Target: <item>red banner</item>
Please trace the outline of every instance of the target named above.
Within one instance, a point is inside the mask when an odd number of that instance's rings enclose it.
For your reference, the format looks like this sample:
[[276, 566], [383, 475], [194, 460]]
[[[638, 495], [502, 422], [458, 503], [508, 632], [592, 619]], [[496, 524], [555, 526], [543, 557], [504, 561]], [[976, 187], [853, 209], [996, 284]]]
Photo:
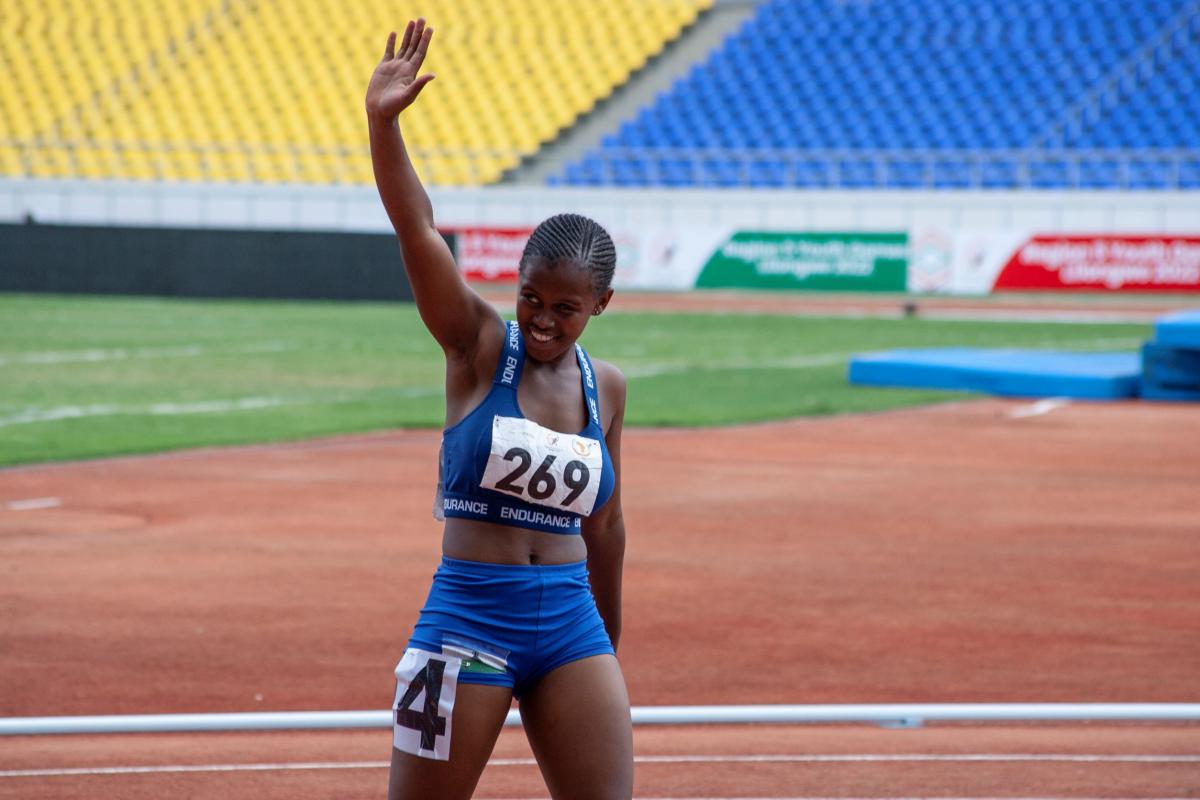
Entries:
[[1140, 236], [1084, 235], [1059, 236], [1039, 235], [1025, 242], [1010, 258], [996, 279], [994, 289], [1057, 289], [1120, 291], [1200, 291], [1200, 236]]
[[456, 259], [460, 270], [467, 280], [497, 282], [516, 282], [519, 260], [533, 228], [461, 228], [453, 230], [456, 235]]

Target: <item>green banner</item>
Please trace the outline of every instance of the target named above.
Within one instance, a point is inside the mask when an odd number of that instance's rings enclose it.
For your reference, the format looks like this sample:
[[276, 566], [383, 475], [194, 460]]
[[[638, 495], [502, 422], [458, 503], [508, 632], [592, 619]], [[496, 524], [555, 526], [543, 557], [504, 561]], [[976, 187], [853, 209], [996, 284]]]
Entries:
[[791, 233], [738, 231], [711, 255], [697, 279], [697, 287], [729, 287], [771, 289], [800, 289], [834, 291], [875, 291], [904, 292], [907, 285], [908, 233]]

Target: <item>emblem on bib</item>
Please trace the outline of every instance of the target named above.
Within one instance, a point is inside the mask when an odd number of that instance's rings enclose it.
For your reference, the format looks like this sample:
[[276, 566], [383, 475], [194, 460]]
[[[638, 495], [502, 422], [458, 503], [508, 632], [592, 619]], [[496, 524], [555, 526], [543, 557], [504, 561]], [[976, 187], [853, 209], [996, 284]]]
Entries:
[[493, 419], [491, 447], [481, 486], [559, 511], [565, 511], [586, 516], [591, 513], [597, 497], [603, 469], [602, 450], [597, 439], [558, 433], [526, 419], [496, 415]]

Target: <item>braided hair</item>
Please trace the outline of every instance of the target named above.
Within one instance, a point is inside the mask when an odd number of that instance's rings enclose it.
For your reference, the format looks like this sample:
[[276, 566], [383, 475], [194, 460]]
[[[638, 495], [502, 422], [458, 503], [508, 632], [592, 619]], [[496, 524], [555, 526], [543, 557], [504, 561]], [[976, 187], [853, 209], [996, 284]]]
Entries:
[[550, 217], [536, 227], [525, 246], [520, 262], [519, 269], [522, 274], [530, 261], [543, 260], [549, 263], [569, 262], [590, 271], [594, 290], [598, 296], [602, 294], [610, 287], [616, 265], [616, 252], [612, 239], [603, 227], [590, 218], [577, 214], [565, 213]]

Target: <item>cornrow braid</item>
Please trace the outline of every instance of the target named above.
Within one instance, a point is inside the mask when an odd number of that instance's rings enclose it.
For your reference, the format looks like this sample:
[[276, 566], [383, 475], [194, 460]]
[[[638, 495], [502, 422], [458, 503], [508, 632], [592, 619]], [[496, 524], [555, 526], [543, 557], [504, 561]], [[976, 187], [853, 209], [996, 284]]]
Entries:
[[612, 239], [603, 227], [590, 218], [577, 214], [566, 213], [553, 216], [545, 220], [536, 227], [525, 246], [518, 269], [523, 273], [528, 263], [535, 260], [544, 260], [550, 263], [568, 261], [590, 270], [593, 287], [597, 295], [606, 291], [611, 284], [616, 264], [616, 252]]

